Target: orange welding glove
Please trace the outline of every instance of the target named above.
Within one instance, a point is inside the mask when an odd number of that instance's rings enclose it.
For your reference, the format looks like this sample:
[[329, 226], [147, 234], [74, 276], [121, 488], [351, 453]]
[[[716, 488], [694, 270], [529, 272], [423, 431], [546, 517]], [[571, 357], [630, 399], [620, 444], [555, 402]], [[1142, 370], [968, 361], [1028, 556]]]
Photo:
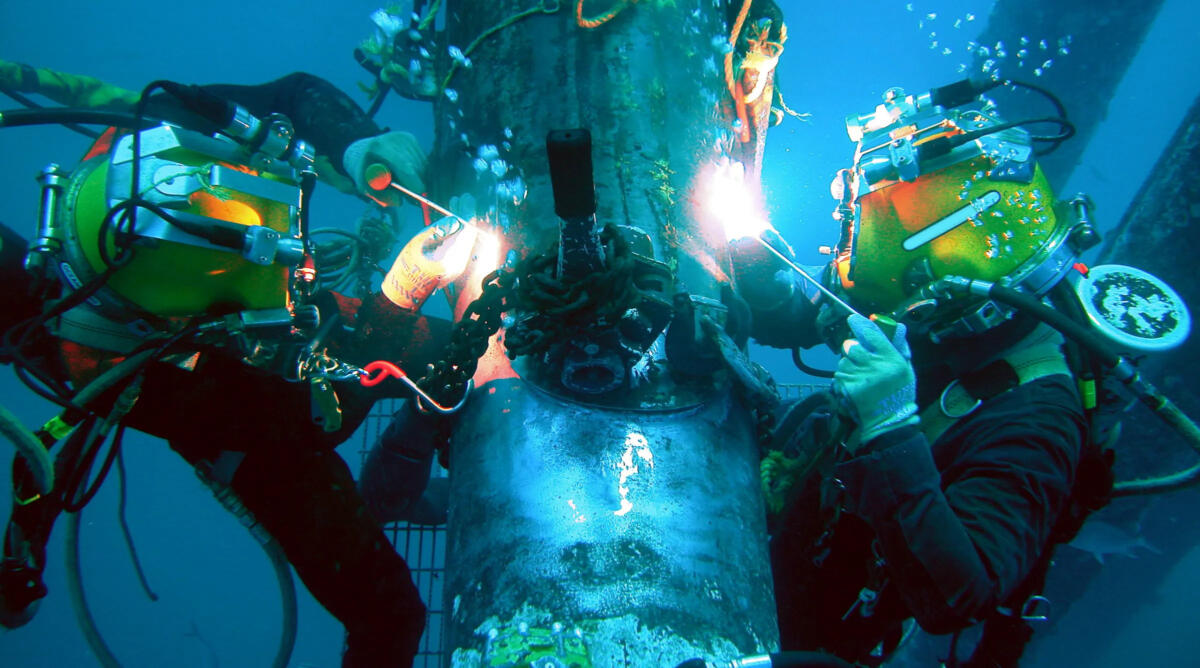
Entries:
[[426, 228], [412, 238], [400, 252], [384, 279], [381, 288], [384, 295], [399, 307], [416, 311], [434, 291], [444, 287], [462, 273], [471, 257], [477, 234], [477, 229], [458, 220], [447, 217]]

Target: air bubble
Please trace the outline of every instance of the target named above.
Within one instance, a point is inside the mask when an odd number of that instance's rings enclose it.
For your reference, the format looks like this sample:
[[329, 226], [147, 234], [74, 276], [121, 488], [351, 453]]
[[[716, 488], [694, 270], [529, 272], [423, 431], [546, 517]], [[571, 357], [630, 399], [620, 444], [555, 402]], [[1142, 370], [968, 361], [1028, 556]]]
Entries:
[[452, 89], [445, 89], [444, 93], [447, 99], [452, 103], [457, 102], [458, 98], [458, 94], [456, 90]]

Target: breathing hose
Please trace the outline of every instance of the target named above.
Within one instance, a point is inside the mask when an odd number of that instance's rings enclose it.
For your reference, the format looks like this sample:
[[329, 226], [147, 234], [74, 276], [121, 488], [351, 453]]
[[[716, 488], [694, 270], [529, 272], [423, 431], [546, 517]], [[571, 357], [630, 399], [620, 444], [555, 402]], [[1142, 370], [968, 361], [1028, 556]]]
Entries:
[[103, 125], [124, 128], [146, 129], [161, 124], [160, 120], [144, 117], [139, 120], [137, 116], [131, 112], [69, 107], [63, 108], [43, 108], [8, 110], [0, 111], [0, 128], [53, 124]]
[[[80, 512], [72, 512], [67, 514], [68, 530], [65, 539], [65, 554], [68, 588], [77, 623], [93, 653], [104, 668], [121, 668], [121, 664], [109, 648], [100, 633], [87, 603], [82, 580], [79, 543], [80, 527]], [[280, 591], [283, 614], [281, 638], [271, 668], [287, 668], [294, 647], [297, 628], [297, 601], [295, 587], [288, 560], [279, 544], [267, 535], [266, 539], [256, 531], [257, 526], [248, 526], [249, 530], [262, 547], [275, 572]], [[246, 518], [242, 513], [249, 513], [237, 502], [232, 506], [218, 489], [219, 484], [206, 480], [213, 488], [214, 493], [226, 508], [246, 524]], [[232, 496], [232, 491], [226, 488], [225, 493]]]
[[[1184, 439], [1189, 446], [1200, 453], [1200, 428], [1168, 398], [1142, 377], [1134, 365], [1122, 357], [1106, 342], [1098, 337], [1086, 326], [1051, 308], [1032, 295], [993, 283], [947, 275], [933, 286], [933, 291], [958, 296], [986, 297], [1015, 308], [1040, 320], [1073, 340], [1091, 353], [1146, 406]], [[1113, 497], [1149, 494], [1174, 490], [1200, 482], [1200, 463], [1189, 468], [1169, 475], [1115, 483]]]
[[47, 450], [21, 422], [17, 417], [4, 407], [0, 405], [0, 432], [14, 444], [18, 452], [25, 460], [39, 494], [48, 494], [54, 486], [54, 467]]

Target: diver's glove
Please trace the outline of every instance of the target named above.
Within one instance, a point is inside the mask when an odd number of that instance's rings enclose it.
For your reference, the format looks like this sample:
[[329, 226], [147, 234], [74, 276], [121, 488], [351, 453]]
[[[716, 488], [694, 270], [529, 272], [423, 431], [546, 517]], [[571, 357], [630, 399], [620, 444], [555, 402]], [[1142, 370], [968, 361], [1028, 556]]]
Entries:
[[384, 279], [381, 288], [384, 295], [393, 303], [402, 308], [417, 310], [434, 291], [445, 286], [462, 272], [470, 259], [476, 235], [476, 229], [452, 218], [446, 218], [426, 228], [412, 238], [400, 252]]
[[425, 155], [412, 134], [400, 131], [394, 131], [356, 141], [345, 150], [342, 160], [343, 167], [354, 182], [359, 192], [367, 195], [386, 205], [394, 205], [403, 202], [403, 195], [386, 184], [378, 182], [381, 172], [376, 165], [385, 167], [390, 180], [416, 193], [422, 193], [425, 187], [423, 179], [427, 164]]
[[834, 391], [844, 397], [853, 417], [859, 426], [860, 443], [865, 444], [881, 435], [904, 426], [918, 424], [915, 375], [910, 363], [911, 355], [905, 336], [907, 331], [903, 324], [898, 324], [890, 340], [876, 323], [858, 314], [847, 317], [847, 323], [854, 337], [845, 341], [843, 345], [844, 354], [838, 363], [833, 383]]

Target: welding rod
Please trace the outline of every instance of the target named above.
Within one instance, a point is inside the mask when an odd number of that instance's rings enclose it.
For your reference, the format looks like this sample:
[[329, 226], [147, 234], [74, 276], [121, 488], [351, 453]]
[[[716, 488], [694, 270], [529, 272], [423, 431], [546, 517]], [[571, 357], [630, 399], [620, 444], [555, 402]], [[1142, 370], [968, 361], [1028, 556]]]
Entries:
[[757, 235], [753, 235], [762, 245], [774, 254], [796, 272], [818, 289], [823, 294], [845, 309], [850, 315], [863, 315], [847, 303], [826, 287], [818, 280], [797, 264], [765, 240]]
[[467, 220], [425, 197], [402, 186], [391, 178], [390, 170], [384, 165], [380, 163], [375, 163], [366, 168], [366, 179], [372, 189], [381, 191], [389, 186], [443, 214], [451, 217], [469, 226], [470, 224]]

